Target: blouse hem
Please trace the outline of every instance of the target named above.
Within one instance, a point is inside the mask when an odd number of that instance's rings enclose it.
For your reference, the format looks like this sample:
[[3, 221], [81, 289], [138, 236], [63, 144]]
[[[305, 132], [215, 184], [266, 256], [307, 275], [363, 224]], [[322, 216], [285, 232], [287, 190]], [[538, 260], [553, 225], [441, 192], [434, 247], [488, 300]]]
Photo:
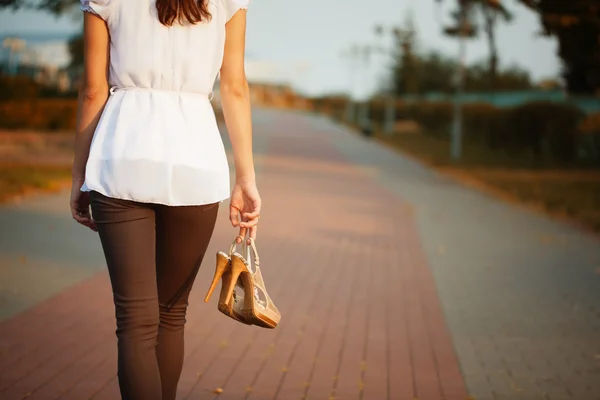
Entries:
[[99, 193], [107, 197], [119, 200], [131, 201], [135, 202], [151, 204], [156, 204], [160, 205], [181, 207], [186, 206], [198, 206], [212, 204], [216, 203], [220, 203], [230, 198], [229, 194], [225, 195], [225, 197], [221, 196], [217, 196], [218, 200], [211, 201], [193, 202], [180, 202], [172, 203], [164, 201], [154, 200], [147, 200], [136, 198], [123, 196], [119, 196], [111, 194], [107, 191], [103, 189], [97, 188], [90, 188], [84, 183], [80, 190], [80, 191], [85, 192], [89, 192], [94, 191]]

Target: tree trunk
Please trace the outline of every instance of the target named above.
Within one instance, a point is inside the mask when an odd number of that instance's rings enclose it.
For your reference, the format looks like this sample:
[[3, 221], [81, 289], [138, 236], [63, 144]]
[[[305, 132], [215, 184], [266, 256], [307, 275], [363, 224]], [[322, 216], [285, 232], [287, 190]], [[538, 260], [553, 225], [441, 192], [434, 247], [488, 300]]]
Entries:
[[496, 82], [498, 70], [498, 52], [495, 34], [496, 16], [496, 12], [488, 7], [484, 7], [483, 12], [485, 20], [485, 29], [488, 41], [489, 51], [489, 69], [490, 91], [495, 91], [496, 87]]

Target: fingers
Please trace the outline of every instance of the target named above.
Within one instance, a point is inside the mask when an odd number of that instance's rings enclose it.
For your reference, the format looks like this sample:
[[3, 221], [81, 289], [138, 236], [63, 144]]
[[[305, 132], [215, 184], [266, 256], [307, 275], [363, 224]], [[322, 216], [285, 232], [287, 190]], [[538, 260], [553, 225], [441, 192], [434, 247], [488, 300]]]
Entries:
[[97, 226], [90, 213], [89, 210], [80, 211], [77, 207], [72, 206], [71, 209], [72, 217], [80, 224], [87, 227], [97, 233]]
[[238, 244], [242, 242], [242, 238], [246, 237], [247, 230], [248, 229], [244, 227], [240, 227], [239, 234], [239, 235], [236, 239], [236, 243], [238, 243]]
[[233, 227], [237, 227], [240, 225], [239, 208], [234, 205], [230, 205], [229, 211], [230, 213], [229, 218], [231, 222]]
[[255, 205], [254, 209], [252, 212], [246, 213], [243, 214], [245, 220], [239, 225], [247, 228], [251, 228], [257, 225], [260, 214], [261, 209], [260, 202], [256, 202]]
[[[256, 225], [249, 229], [249, 237], [253, 240], [255, 241], [256, 239], [258, 227], [258, 225]], [[249, 244], [250, 244], [249, 240], [248, 243]]]
[[253, 208], [252, 212], [244, 213], [244, 217], [245, 217], [249, 220], [256, 218], [260, 215], [261, 209], [261, 199], [257, 199], [253, 201]]
[[87, 227], [93, 231], [96, 232], [98, 231], [97, 226], [94, 220], [90, 220], [83, 224], [83, 225]]
[[249, 228], [251, 228], [257, 225], [258, 223], [259, 218], [258, 217], [251, 220], [243, 221], [245, 222], [240, 223], [240, 227]]
[[249, 213], [245, 213], [243, 214], [245, 218], [246, 218], [249, 220], [256, 218], [260, 215], [260, 207], [256, 208], [255, 209], [255, 210]]

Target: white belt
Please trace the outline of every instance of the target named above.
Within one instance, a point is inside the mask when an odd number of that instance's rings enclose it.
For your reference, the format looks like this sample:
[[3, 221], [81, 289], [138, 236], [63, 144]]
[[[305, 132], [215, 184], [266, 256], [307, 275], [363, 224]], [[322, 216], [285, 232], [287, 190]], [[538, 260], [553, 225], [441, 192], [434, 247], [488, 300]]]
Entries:
[[133, 87], [126, 87], [112, 86], [109, 91], [111, 96], [117, 91], [123, 91], [127, 90], [134, 91], [150, 92], [163, 93], [167, 93], [185, 95], [196, 96], [206, 98], [210, 101], [214, 98], [214, 94], [212, 91], [208, 94], [192, 92], [179, 91], [175, 91], [163, 89], [149, 88], [131, 86]]

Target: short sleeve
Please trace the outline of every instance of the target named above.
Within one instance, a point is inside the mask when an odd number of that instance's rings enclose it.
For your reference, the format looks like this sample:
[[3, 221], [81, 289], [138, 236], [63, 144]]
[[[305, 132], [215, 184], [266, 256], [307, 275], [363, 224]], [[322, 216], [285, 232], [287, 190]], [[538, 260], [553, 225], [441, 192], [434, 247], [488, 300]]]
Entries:
[[107, 20], [110, 12], [110, 6], [111, 0], [81, 0], [81, 10], [85, 12], [90, 12], [95, 14], [101, 17], [102, 19]]
[[228, 21], [236, 14], [238, 10], [243, 9], [247, 9], [251, 0], [224, 0], [227, 16], [226, 20]]

